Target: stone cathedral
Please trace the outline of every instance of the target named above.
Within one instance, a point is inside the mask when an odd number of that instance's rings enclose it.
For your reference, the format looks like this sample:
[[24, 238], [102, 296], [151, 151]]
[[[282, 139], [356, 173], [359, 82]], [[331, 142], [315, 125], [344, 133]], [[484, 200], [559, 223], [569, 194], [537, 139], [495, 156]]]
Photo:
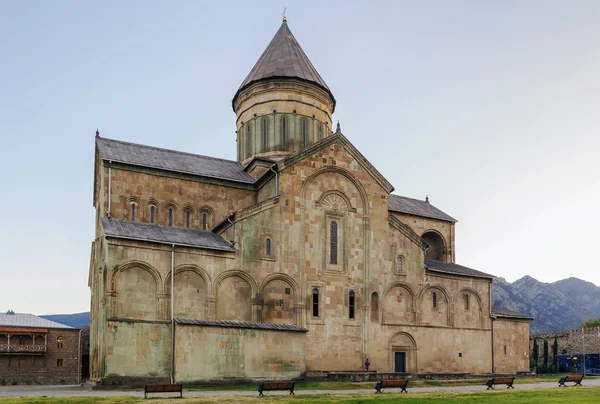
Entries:
[[172, 380], [185, 383], [221, 379], [283, 379], [362, 369], [367, 357], [376, 372], [437, 373], [514, 373], [528, 370], [529, 316], [490, 307], [493, 276], [455, 263], [455, 219], [425, 201], [396, 195], [392, 184], [351, 144], [352, 135], [346, 138], [333, 120], [336, 98], [291, 33], [286, 19], [233, 97], [232, 105], [236, 120], [237, 162], [106, 138], [96, 133], [93, 204], [96, 210], [95, 240], [92, 245], [89, 278], [91, 293], [91, 337], [90, 356], [92, 380]]

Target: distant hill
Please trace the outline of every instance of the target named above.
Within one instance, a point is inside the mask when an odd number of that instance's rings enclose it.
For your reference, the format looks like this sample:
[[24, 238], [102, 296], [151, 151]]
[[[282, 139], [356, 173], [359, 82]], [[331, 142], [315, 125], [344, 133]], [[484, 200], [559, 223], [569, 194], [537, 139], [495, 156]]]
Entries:
[[600, 317], [600, 288], [592, 283], [574, 277], [551, 283], [543, 283], [529, 276], [525, 276], [511, 284], [500, 277], [493, 281], [493, 305], [535, 316], [530, 328], [532, 333], [555, 331], [579, 327], [581, 323], [588, 319]]
[[90, 312], [84, 312], [80, 313], [68, 314], [62, 314], [46, 315], [38, 316], [43, 318], [76, 328], [89, 328], [90, 318]]

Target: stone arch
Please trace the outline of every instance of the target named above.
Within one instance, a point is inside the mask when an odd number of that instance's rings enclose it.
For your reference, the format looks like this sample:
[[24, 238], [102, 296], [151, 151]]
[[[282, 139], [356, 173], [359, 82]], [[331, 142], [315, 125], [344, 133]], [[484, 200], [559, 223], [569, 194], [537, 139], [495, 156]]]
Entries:
[[158, 272], [152, 267], [146, 263], [134, 261], [131, 261], [115, 268], [111, 281], [113, 299], [113, 312], [116, 317], [139, 319], [154, 319], [158, 318], [157, 314], [158, 302], [158, 297], [162, 290], [162, 281]]
[[[421, 316], [421, 324], [424, 325], [451, 326], [451, 306], [452, 302], [448, 293], [444, 286], [437, 284], [433, 284], [425, 286], [422, 290], [419, 297], [419, 309]], [[436, 292], [436, 307], [433, 307], [433, 293]]]
[[398, 281], [390, 283], [382, 295], [382, 324], [414, 324], [416, 321], [416, 301], [415, 294], [410, 285], [404, 282]]
[[348, 197], [342, 192], [338, 190], [329, 190], [322, 193], [316, 202], [317, 206], [323, 205], [327, 205], [329, 201], [333, 198], [337, 199], [338, 198], [342, 200], [345, 205], [345, 210], [352, 212], [356, 212], [356, 208], [352, 206], [352, 205]]
[[252, 321], [252, 304], [257, 295], [257, 285], [253, 278], [245, 272], [238, 270], [230, 270], [222, 273], [215, 279], [214, 287], [216, 298], [216, 313], [217, 319], [228, 320], [235, 320]]
[[260, 287], [263, 304], [262, 311], [262, 321], [268, 323], [276, 323], [297, 324], [296, 313], [296, 307], [297, 302], [300, 297], [300, 288], [294, 279], [285, 274], [280, 273], [276, 273], [270, 275], [264, 279]]
[[310, 174], [304, 182], [303, 181], [301, 192], [301, 200], [304, 201], [306, 200], [306, 190], [308, 186], [312, 183], [314, 179], [323, 174], [330, 173], [334, 173], [339, 174], [343, 176], [349, 180], [355, 186], [359, 193], [362, 203], [363, 213], [364, 217], [369, 215], [369, 210], [368, 197], [366, 191], [360, 181], [356, 178], [348, 171], [342, 168], [334, 166], [326, 166]]
[[425, 252], [425, 260], [431, 260], [446, 261], [447, 244], [442, 234], [436, 230], [430, 229], [424, 232], [420, 237], [430, 245]]
[[[458, 327], [469, 328], [483, 328], [483, 323], [484, 319], [483, 312], [483, 301], [479, 293], [475, 289], [468, 287], [463, 287], [456, 295], [454, 299], [455, 303], [453, 313], [454, 311], [454, 325]], [[464, 294], [468, 294], [476, 299], [470, 299], [469, 305], [470, 305], [468, 312], [464, 305]]]
[[[175, 299], [174, 306], [174, 316], [178, 317], [200, 319], [204, 319], [208, 318], [207, 305], [207, 300], [211, 293], [211, 279], [204, 269], [198, 266], [190, 264], [186, 264], [176, 267], [174, 275], [175, 281], [174, 290]], [[170, 270], [164, 281], [164, 291], [166, 298], [167, 313], [170, 311], [171, 287], [170, 289], [171, 277]]]
[[409, 373], [413, 373], [417, 371], [417, 345], [415, 340], [412, 335], [406, 332], [398, 332], [392, 336], [389, 341], [389, 366], [390, 372], [396, 372], [396, 353], [404, 354], [405, 364], [404, 362], [405, 372]]

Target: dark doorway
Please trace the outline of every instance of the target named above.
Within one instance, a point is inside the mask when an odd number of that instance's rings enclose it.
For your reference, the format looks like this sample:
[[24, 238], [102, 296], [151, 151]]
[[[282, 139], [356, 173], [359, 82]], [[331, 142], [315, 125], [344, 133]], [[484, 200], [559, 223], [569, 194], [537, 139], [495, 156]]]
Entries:
[[405, 363], [406, 357], [406, 353], [404, 352], [394, 352], [394, 371], [396, 372], [405, 373], [406, 371]]

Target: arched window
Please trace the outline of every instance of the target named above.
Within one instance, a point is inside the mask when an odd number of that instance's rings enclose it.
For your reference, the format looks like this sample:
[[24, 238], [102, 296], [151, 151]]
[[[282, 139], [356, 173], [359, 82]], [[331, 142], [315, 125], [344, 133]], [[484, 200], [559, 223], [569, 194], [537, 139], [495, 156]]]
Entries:
[[64, 338], [62, 336], [58, 336], [60, 337], [57, 337], [57, 348], [63, 348], [64, 346]]
[[504, 353], [505, 356], [507, 353], [507, 347], [505, 343], [503, 347]]
[[330, 265], [337, 265], [338, 261], [338, 224], [335, 220], [330, 223]]
[[436, 292], [432, 292], [432, 306], [435, 310], [437, 307], [437, 296]]
[[466, 310], [468, 311], [470, 307], [469, 296], [470, 295], [466, 294], [464, 295], [465, 309]]
[[307, 145], [307, 120], [305, 119], [303, 119], [302, 124], [302, 131], [303, 147], [306, 147]]
[[312, 289], [312, 307], [313, 317], [318, 317], [319, 315], [319, 292], [317, 288]]
[[191, 212], [190, 210], [186, 210], [185, 213], [186, 228], [190, 228], [191, 226]]
[[398, 259], [397, 266], [397, 271], [398, 273], [402, 273], [403, 269], [403, 258], [402, 256], [398, 256], [397, 261]]
[[355, 293], [352, 289], [349, 293], [349, 317], [350, 319], [354, 319], [355, 317]]
[[286, 124], [286, 119], [284, 116], [282, 119], [282, 146], [285, 147], [286, 145], [287, 138], [287, 134], [286, 129], [287, 131]]
[[251, 128], [249, 124], [247, 126], [247, 154], [248, 156], [252, 154], [252, 147]]
[[271, 239], [269, 238], [266, 239], [266, 244], [265, 248], [266, 256], [271, 256]]
[[135, 221], [135, 207], [136, 207], [135, 203], [131, 203], [131, 221]]
[[207, 230], [208, 224], [208, 214], [205, 210], [203, 213], [202, 211], [202, 230]]
[[155, 221], [155, 213], [156, 209], [154, 205], [153, 207], [151, 204], [150, 209], [150, 223], [154, 223]]
[[168, 209], [168, 226], [173, 226], [173, 209], [174, 208], [170, 207]]
[[378, 294], [377, 292], [373, 292], [371, 298], [371, 321], [374, 322], [378, 322], [379, 318], [378, 309]]
[[265, 119], [263, 119], [263, 149], [266, 149], [267, 147], [267, 120]]

